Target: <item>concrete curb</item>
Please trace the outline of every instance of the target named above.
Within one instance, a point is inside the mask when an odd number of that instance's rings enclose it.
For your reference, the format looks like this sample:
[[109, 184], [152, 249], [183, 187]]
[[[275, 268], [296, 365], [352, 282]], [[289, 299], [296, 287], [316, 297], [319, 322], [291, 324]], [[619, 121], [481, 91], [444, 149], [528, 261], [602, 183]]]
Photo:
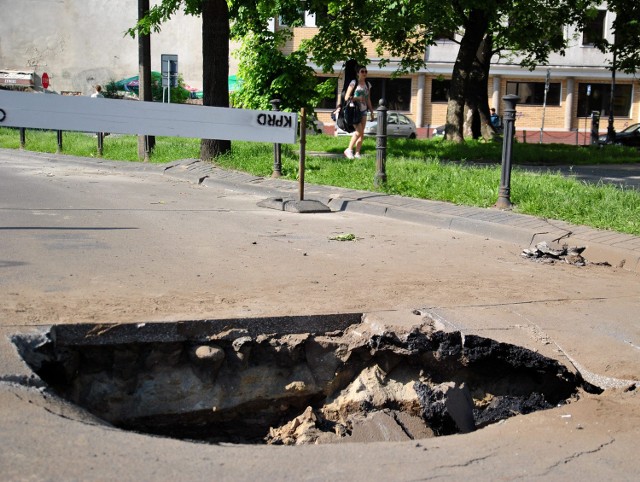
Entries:
[[[305, 198], [315, 200], [330, 207], [332, 211], [352, 212], [383, 217], [467, 233], [521, 245], [523, 249], [545, 240], [549, 242], [555, 240], [575, 246], [586, 246], [585, 256], [588, 261], [594, 263], [607, 263], [640, 274], [640, 237], [575, 225], [561, 221], [544, 219], [502, 210], [460, 206], [444, 202], [416, 199], [365, 191], [358, 191], [336, 187], [307, 184], [305, 188]], [[238, 172], [223, 170], [193, 158], [175, 162], [165, 167], [164, 174], [207, 186], [223, 184], [232, 189], [271, 197], [296, 198], [298, 186], [295, 181], [258, 177]]]
[[[594, 263], [606, 262], [633, 272], [640, 273], [640, 237], [611, 231], [599, 230], [555, 220], [549, 220], [512, 212], [463, 206], [437, 201], [416, 199], [365, 191], [360, 191], [330, 186], [305, 184], [305, 199], [318, 201], [333, 210], [378, 216], [476, 235], [521, 245], [523, 249], [543, 240], [550, 241], [557, 239], [573, 246], [586, 246], [585, 258]], [[221, 169], [198, 159], [183, 159], [164, 165], [106, 160], [97, 158], [83, 158], [69, 155], [2, 149], [1, 153], [9, 153], [12, 157], [35, 156], [51, 162], [62, 161], [76, 163], [81, 167], [89, 164], [103, 168], [156, 173], [204, 186], [223, 185], [230, 189], [266, 197], [297, 199], [298, 182], [255, 176], [240, 172]]]

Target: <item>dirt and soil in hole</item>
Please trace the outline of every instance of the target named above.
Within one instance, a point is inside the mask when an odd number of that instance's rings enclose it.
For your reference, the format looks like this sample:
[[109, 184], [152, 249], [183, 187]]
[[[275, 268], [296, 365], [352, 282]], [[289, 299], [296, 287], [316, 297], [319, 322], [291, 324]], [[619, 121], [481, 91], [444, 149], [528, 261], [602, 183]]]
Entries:
[[103, 343], [94, 335], [91, 342], [73, 345], [50, 341], [56, 336], [38, 340], [18, 338], [14, 339], [26, 360], [57, 393], [120, 428], [181, 438], [218, 442], [267, 443], [293, 445], [336, 442], [416, 439], [472, 431], [517, 414], [524, 414], [562, 404], [575, 397], [584, 385], [578, 376], [563, 365], [524, 348], [476, 336], [435, 330], [429, 322], [404, 332], [367, 333], [367, 326], [357, 325], [327, 333], [256, 334], [239, 327], [187, 340], [114, 343]]

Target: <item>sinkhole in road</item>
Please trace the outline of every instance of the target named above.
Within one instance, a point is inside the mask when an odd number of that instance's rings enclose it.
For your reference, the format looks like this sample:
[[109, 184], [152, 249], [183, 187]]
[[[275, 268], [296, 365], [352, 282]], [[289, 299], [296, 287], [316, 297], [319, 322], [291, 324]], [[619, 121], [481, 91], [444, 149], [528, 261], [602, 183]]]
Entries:
[[524, 348], [486, 338], [436, 329], [428, 316], [410, 329], [373, 329], [359, 313], [224, 320], [202, 320], [164, 323], [55, 325], [42, 337], [15, 336], [13, 340], [22, 356], [52, 391], [114, 426], [138, 432], [205, 442], [260, 443], [292, 445], [357, 441], [406, 440], [470, 432], [512, 416], [553, 407], [578, 397], [581, 390], [594, 390], [561, 363]]

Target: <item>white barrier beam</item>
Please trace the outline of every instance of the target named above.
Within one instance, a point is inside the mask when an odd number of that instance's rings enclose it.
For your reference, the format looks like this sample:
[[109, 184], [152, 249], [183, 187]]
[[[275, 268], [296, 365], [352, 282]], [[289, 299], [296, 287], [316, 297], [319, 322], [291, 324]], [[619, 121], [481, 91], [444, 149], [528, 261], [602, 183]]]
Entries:
[[0, 90], [0, 127], [16, 127], [88, 132], [103, 132], [128, 134], [200, 138], [282, 143], [296, 143], [297, 113], [262, 111], [181, 104], [171, 104], [48, 94], [16, 92]]

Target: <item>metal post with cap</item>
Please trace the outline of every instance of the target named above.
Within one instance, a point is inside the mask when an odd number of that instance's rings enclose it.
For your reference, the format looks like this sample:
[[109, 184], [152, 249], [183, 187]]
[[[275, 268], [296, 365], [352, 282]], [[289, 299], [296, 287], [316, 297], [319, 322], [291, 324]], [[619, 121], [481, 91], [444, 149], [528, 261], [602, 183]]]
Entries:
[[510, 94], [502, 97], [505, 104], [503, 120], [504, 121], [503, 144], [501, 166], [501, 176], [498, 197], [495, 207], [501, 209], [510, 209], [513, 207], [510, 198], [511, 162], [513, 141], [515, 130], [516, 105], [521, 98], [516, 95]]

